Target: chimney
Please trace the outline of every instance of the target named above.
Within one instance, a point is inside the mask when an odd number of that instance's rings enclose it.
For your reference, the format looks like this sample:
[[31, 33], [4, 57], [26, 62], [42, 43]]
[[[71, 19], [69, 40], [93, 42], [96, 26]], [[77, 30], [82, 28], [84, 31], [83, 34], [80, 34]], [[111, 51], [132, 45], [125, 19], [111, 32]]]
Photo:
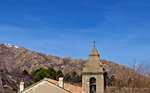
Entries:
[[64, 86], [63, 81], [63, 77], [60, 77], [59, 80], [59, 86], [63, 88]]
[[20, 92], [24, 90], [24, 82], [20, 82]]

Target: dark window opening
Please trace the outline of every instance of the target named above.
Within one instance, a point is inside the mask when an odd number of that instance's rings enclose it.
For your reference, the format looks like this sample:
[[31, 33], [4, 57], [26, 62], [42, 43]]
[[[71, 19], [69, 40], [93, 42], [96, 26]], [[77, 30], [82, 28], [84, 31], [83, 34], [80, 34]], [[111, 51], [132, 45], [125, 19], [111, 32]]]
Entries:
[[90, 77], [90, 93], [96, 93], [96, 80], [93, 76], [91, 79]]

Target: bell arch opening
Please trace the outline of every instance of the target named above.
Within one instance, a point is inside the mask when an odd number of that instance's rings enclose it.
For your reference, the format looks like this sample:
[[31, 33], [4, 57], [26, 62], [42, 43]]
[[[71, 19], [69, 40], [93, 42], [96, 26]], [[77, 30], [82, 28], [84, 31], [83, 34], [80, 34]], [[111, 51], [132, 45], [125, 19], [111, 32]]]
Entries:
[[96, 93], [96, 79], [93, 77], [91, 77], [90, 80], [90, 93]]

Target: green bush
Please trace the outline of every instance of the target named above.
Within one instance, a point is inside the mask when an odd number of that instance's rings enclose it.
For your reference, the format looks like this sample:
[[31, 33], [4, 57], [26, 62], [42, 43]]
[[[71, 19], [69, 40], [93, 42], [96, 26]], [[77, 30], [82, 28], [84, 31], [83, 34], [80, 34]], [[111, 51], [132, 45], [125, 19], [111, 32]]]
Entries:
[[56, 80], [57, 74], [55, 70], [56, 69], [50, 68], [49, 69], [48, 67], [47, 72], [49, 75], [48, 79], [49, 78]]
[[63, 71], [58, 70], [57, 73], [57, 81], [59, 77], [64, 77], [63, 73], [61, 72]]
[[64, 77], [64, 80], [68, 82], [72, 81], [71, 80], [71, 77], [69, 73], [66, 73]]
[[[43, 68], [39, 68], [41, 69], [37, 69], [36, 71], [33, 71], [32, 75], [33, 73], [33, 81], [36, 82], [44, 78], [44, 77], [56, 80], [57, 75], [57, 71], [56, 73], [55, 69], [51, 68], [48, 68], [47, 70]], [[59, 73], [60, 73], [60, 72], [59, 71]]]
[[24, 69], [22, 72], [23, 75], [29, 75], [28, 71]]
[[44, 78], [45, 77], [49, 77], [51, 76], [47, 73], [46, 69], [41, 68], [40, 70], [36, 71], [36, 72], [33, 79], [34, 81], [35, 82], [36, 82]]

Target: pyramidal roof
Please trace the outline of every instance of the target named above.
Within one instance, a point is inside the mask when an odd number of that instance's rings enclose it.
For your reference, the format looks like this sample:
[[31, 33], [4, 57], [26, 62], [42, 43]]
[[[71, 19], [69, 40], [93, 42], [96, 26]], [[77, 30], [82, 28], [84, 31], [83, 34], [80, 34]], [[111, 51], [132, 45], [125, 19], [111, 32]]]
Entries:
[[82, 72], [103, 72], [103, 67], [101, 62], [100, 61], [100, 57], [98, 52], [95, 47], [95, 44], [90, 54], [89, 55], [87, 62], [84, 64], [84, 67]]
[[98, 52], [95, 47], [95, 44], [89, 56], [99, 56]]

